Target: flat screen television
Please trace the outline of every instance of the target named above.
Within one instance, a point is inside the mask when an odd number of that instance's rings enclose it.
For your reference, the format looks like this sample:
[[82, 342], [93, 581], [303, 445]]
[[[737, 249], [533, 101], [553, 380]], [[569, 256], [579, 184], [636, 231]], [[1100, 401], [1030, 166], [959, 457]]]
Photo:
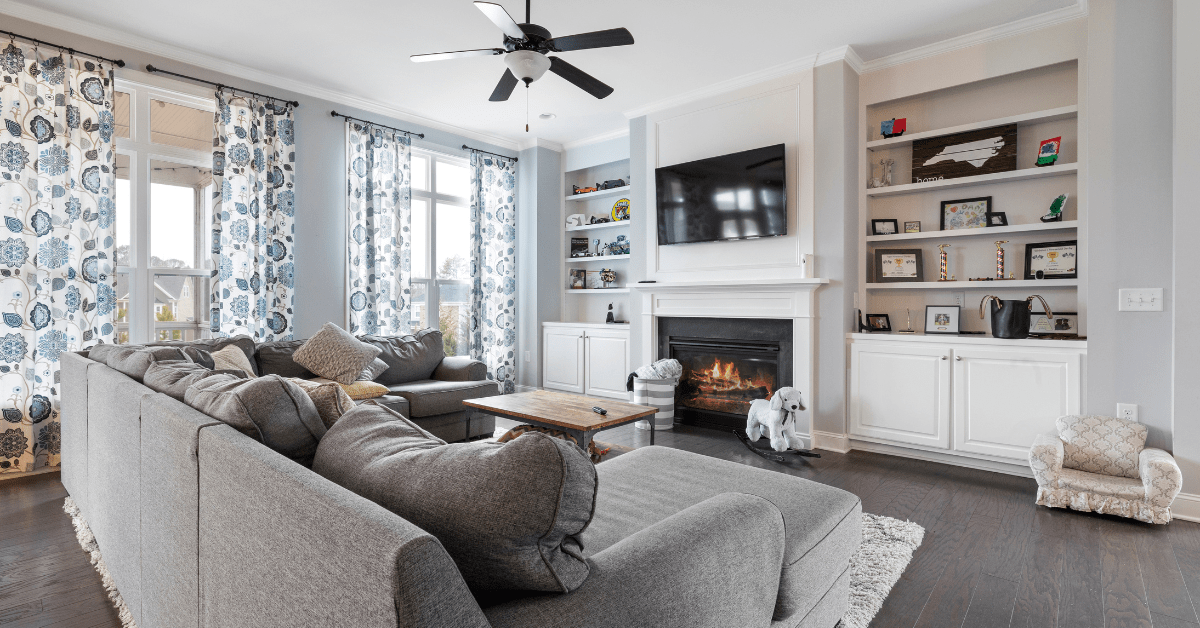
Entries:
[[745, 239], [787, 235], [787, 225], [784, 144], [770, 146], [656, 169], [658, 244], [663, 245]]

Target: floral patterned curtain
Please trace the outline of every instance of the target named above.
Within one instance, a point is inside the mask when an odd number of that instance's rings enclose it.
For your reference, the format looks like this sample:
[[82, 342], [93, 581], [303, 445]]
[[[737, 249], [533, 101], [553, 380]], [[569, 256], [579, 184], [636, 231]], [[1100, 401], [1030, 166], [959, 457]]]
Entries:
[[516, 263], [515, 252], [516, 230], [516, 160], [472, 151], [471, 160], [472, 181], [471, 202], [472, 243], [471, 330], [470, 356], [487, 364], [488, 378], [498, 383], [502, 394], [515, 393], [516, 341]]
[[112, 72], [100, 62], [11, 43], [0, 54], [0, 115], [5, 129], [0, 130], [0, 208], [5, 226], [0, 230], [0, 408], [0, 473], [26, 472], [59, 464], [59, 354], [113, 341], [115, 300], [114, 235], [115, 200], [112, 102], [114, 98]]
[[347, 136], [348, 200], [349, 329], [352, 333], [398, 335], [410, 332], [411, 251], [411, 139], [405, 134], [347, 120]]
[[295, 160], [293, 108], [290, 104], [226, 94], [218, 91], [213, 160], [214, 184], [212, 250], [214, 264], [211, 299], [211, 330], [214, 336], [250, 335], [256, 342], [292, 339], [294, 284], [294, 164]]

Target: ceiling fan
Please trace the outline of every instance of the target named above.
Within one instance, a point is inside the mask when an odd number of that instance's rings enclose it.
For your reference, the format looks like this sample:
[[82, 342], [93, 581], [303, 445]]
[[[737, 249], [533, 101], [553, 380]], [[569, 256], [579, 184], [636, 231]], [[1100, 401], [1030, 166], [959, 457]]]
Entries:
[[558, 57], [546, 55], [550, 53], [628, 45], [635, 41], [627, 29], [619, 28], [553, 38], [548, 30], [530, 22], [530, 0], [526, 0], [526, 22], [518, 24], [500, 4], [480, 1], [473, 2], [504, 34], [503, 47], [427, 54], [411, 55], [412, 62], [421, 62], [479, 56], [506, 55], [505, 62], [508, 67], [488, 100], [495, 102], [506, 101], [519, 81], [523, 81], [527, 86], [542, 77], [547, 69], [599, 99], [604, 98], [613, 92], [612, 88]]

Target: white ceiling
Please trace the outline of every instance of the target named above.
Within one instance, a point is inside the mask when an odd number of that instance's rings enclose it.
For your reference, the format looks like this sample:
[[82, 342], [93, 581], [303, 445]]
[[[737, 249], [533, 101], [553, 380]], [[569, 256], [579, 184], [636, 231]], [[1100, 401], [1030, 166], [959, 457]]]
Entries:
[[[525, 134], [526, 90], [519, 86], [507, 103], [491, 103], [487, 99], [505, 68], [502, 57], [482, 57], [418, 64], [408, 61], [411, 54], [501, 46], [501, 33], [467, 0], [409, 1], [329, 0], [165, 2], [158, 0], [107, 0], [101, 3], [72, 0], [18, 0], [19, 2], [271, 73], [378, 102], [450, 125], [520, 141], [535, 137], [565, 143], [624, 128], [626, 111], [750, 73], [849, 44], [866, 61], [1074, 5], [1078, 0], [803, 0], [668, 1], [658, 0], [533, 0], [532, 20], [558, 36], [622, 26], [630, 29], [637, 43], [626, 47], [560, 53], [564, 59], [615, 88], [613, 95], [599, 101], [549, 72], [528, 90], [532, 134]], [[519, 23], [524, 21], [524, 5], [517, 0], [499, 0]], [[558, 114], [553, 121], [538, 120], [543, 111]]]

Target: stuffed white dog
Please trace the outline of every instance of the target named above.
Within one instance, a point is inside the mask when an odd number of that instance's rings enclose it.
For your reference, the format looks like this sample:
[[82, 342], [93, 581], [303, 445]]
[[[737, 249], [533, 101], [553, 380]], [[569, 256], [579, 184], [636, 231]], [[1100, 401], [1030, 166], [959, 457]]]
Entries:
[[752, 443], [764, 435], [769, 435], [772, 449], [782, 453], [790, 448], [805, 449], [804, 441], [797, 435], [795, 428], [798, 418], [795, 413], [807, 410], [801, 401], [801, 392], [791, 387], [784, 387], [777, 390], [769, 402], [761, 399], [752, 401], [747, 420], [746, 433]]

